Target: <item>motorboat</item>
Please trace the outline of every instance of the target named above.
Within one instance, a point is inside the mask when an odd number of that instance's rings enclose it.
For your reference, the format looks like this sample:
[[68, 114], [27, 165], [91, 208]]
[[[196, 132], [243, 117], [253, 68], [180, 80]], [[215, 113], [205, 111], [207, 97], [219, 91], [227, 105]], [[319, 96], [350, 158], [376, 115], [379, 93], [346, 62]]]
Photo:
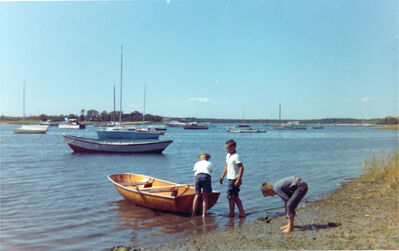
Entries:
[[233, 127], [227, 127], [227, 132], [234, 133], [264, 133], [267, 131], [265, 130], [255, 129], [250, 127], [246, 127], [242, 128], [235, 126], [231, 126]]
[[208, 124], [193, 122], [192, 123], [188, 123], [182, 127], [184, 127], [184, 129], [200, 129], [204, 130], [205, 128], [205, 130], [209, 129], [209, 128]]
[[64, 123], [58, 124], [58, 128], [61, 129], [85, 129], [86, 127], [85, 125], [78, 122], [77, 119], [70, 119], [66, 118]]

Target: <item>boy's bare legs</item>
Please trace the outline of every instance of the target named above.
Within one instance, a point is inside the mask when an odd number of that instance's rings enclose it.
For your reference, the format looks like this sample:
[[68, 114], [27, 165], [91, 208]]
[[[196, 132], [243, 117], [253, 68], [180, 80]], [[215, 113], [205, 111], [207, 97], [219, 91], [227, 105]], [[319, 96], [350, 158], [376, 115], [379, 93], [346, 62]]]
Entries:
[[198, 203], [199, 198], [199, 194], [195, 194], [195, 196], [193, 202], [193, 206], [192, 213], [191, 217], [194, 217], [196, 214]]
[[229, 208], [230, 210], [229, 217], [234, 217], [235, 203], [235, 199], [233, 197], [229, 197], [228, 199], [229, 203]]
[[242, 202], [239, 197], [236, 197], [235, 199], [235, 203], [236, 203], [239, 210], [239, 217], [242, 218], [246, 217], [245, 212], [243, 207]]
[[281, 232], [285, 233], [288, 233], [292, 231], [294, 231], [294, 217], [288, 219], [288, 224], [280, 229], [284, 230]]
[[208, 204], [208, 193], [203, 193], [202, 197], [203, 199], [203, 206], [202, 213], [202, 217], [205, 217]]

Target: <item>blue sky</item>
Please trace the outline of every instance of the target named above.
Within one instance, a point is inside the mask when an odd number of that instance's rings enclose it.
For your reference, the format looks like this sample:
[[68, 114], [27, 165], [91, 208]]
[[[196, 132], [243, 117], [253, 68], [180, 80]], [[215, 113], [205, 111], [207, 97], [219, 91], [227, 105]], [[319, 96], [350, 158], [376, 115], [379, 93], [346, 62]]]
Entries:
[[117, 104], [119, 104], [120, 66], [120, 48], [123, 43], [123, 112], [143, 111], [144, 87], [146, 82], [146, 113], [168, 116], [215, 118], [277, 119], [280, 101], [282, 105], [282, 116], [286, 119], [312, 119], [338, 117], [372, 118], [398, 115], [399, 2], [386, 0], [262, 1], [227, 1], [221, 0], [173, 1], [152, 1], [49, 2], [0, 2], [0, 67], [1, 115], [19, 116], [22, 112], [22, 85], [26, 85], [26, 114], [79, 114], [81, 109], [89, 109], [113, 111], [113, 85], [117, 90]]

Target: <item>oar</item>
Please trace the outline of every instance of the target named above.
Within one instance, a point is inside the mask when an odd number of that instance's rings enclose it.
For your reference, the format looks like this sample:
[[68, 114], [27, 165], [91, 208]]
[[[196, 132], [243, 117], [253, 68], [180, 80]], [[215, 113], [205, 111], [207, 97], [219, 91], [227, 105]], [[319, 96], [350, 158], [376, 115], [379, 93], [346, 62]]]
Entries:
[[162, 186], [158, 186], [143, 188], [135, 188], [140, 191], [153, 190], [159, 189], [172, 188], [186, 186], [193, 186], [193, 184], [178, 184], [174, 185]]

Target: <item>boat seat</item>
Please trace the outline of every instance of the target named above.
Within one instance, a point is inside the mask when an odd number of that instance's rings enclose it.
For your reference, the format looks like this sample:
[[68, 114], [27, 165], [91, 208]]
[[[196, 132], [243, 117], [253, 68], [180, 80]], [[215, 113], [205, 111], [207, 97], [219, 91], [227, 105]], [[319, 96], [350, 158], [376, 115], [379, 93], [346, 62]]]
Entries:
[[164, 188], [156, 189], [156, 188], [149, 190], [143, 190], [143, 192], [154, 193], [171, 192], [171, 196], [176, 196], [178, 192], [178, 188], [174, 187], [170, 188]]
[[148, 183], [148, 181], [144, 181], [146, 182], [119, 182], [120, 185], [127, 186], [135, 186], [144, 185]]
[[152, 178], [148, 179], [150, 180], [139, 182], [119, 182], [120, 185], [127, 186], [137, 186], [142, 185], [145, 187], [143, 188], [152, 187], [153, 183], [156, 180]]

